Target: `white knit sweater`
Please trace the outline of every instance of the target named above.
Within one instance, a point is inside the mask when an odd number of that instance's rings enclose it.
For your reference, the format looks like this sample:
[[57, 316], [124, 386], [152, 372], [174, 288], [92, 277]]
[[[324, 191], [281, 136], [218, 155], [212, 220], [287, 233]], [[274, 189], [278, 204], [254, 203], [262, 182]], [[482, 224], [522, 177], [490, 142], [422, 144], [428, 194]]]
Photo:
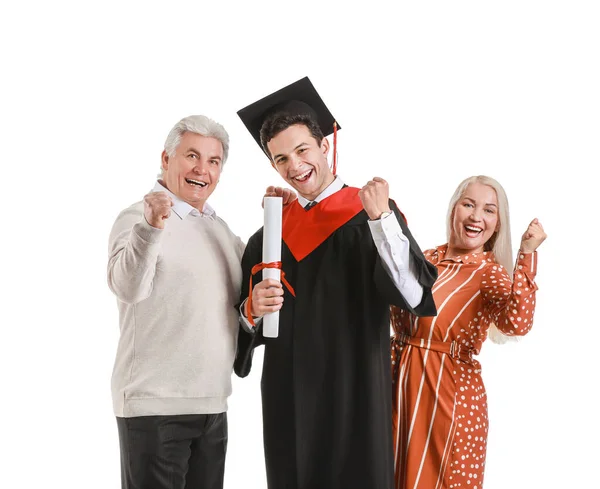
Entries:
[[143, 215], [143, 202], [138, 202], [121, 213], [114, 224], [109, 243], [108, 284], [118, 299], [120, 338], [112, 378], [112, 394], [115, 415], [121, 417], [152, 415], [201, 414], [225, 412], [227, 408], [227, 398], [231, 392], [231, 377], [238, 330], [238, 314], [234, 306], [239, 298], [242, 275], [240, 262], [245, 245], [212, 210], [209, 214], [184, 209], [187, 204], [178, 201], [163, 230], [150, 227]]

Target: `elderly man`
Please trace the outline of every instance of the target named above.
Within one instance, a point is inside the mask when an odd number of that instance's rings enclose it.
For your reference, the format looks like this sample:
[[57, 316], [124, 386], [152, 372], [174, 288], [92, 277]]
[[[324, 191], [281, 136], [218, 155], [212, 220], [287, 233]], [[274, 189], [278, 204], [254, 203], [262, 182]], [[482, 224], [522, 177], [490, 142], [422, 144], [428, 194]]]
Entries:
[[231, 392], [231, 376], [237, 341], [238, 319], [234, 305], [239, 297], [242, 275], [240, 263], [245, 245], [215, 213], [207, 201], [217, 185], [228, 154], [229, 136], [223, 127], [206, 116], [185, 117], [173, 127], [166, 140], [162, 158], [162, 174], [151, 193], [119, 214], [110, 234], [108, 272], [108, 284], [118, 300], [120, 337], [112, 379], [112, 393], [121, 449], [122, 487], [129, 489], [160, 489], [222, 488], [227, 440], [227, 399]]

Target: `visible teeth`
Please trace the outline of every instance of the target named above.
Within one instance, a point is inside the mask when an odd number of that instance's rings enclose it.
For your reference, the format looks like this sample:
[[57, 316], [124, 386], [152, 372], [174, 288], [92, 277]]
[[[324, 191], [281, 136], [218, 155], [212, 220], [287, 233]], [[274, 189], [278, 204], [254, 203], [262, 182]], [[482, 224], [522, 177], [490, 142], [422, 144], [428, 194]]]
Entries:
[[304, 178], [308, 175], [309, 175], [312, 170], [308, 170], [308, 171], [302, 174], [295, 177], [293, 177], [297, 180], [300, 180]]
[[475, 232], [479, 232], [483, 230], [480, 228], [475, 227], [471, 226], [465, 226], [467, 230], [473, 231]]
[[198, 181], [191, 179], [186, 179], [187, 182], [190, 183], [198, 185], [202, 187], [204, 187], [208, 184], [207, 183], [199, 181]]

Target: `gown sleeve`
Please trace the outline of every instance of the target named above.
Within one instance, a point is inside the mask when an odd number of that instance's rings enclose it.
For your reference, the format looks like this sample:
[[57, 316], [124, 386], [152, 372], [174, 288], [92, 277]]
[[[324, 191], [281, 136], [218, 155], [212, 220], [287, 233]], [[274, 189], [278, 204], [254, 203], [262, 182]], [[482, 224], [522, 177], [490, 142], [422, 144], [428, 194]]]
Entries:
[[[234, 363], [234, 372], [240, 377], [246, 377], [249, 373], [251, 369], [254, 349], [264, 343], [264, 339], [262, 333], [262, 324], [259, 324], [254, 332], [248, 332], [241, 324], [241, 317], [240, 319], [236, 355]], [[256, 265], [262, 261], [262, 230], [251, 237], [242, 256], [242, 266], [243, 278], [239, 303], [235, 306], [238, 313], [241, 303], [248, 298], [251, 269]], [[262, 280], [262, 272], [258, 272], [253, 278], [253, 286]]]
[[522, 336], [528, 333], [532, 328], [535, 305], [536, 292], [538, 288], [534, 281], [537, 270], [537, 252], [525, 254], [519, 252], [512, 282], [505, 268], [498, 264], [490, 264], [484, 271], [481, 284], [481, 292], [484, 303], [484, 307], [499, 330], [504, 334], [510, 336]]
[[386, 300], [391, 304], [409, 312], [417, 316], [436, 316], [437, 312], [432, 293], [432, 288], [437, 278], [437, 268], [426, 260], [419, 246], [410, 232], [403, 216], [393, 201], [391, 199], [389, 204], [397, 218], [403, 233], [409, 240], [410, 244], [410, 260], [414, 263], [418, 282], [423, 288], [423, 296], [420, 304], [413, 308], [405, 301], [402, 295], [398, 290], [384, 268], [381, 257], [377, 254], [374, 272], [374, 281], [379, 291]]

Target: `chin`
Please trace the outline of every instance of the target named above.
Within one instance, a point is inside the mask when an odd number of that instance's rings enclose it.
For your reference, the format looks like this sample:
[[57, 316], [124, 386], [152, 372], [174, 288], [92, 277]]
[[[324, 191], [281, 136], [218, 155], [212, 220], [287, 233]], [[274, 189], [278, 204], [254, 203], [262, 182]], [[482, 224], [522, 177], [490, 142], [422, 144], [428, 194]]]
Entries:
[[295, 184], [297, 183], [288, 182], [289, 184], [297, 193], [302, 194], [306, 193], [305, 189], [303, 189], [301, 185]]
[[480, 240], [475, 241], [473, 240], [468, 240], [468, 239], [464, 241], [464, 245], [465, 249], [476, 249], [483, 246], [484, 242]]

